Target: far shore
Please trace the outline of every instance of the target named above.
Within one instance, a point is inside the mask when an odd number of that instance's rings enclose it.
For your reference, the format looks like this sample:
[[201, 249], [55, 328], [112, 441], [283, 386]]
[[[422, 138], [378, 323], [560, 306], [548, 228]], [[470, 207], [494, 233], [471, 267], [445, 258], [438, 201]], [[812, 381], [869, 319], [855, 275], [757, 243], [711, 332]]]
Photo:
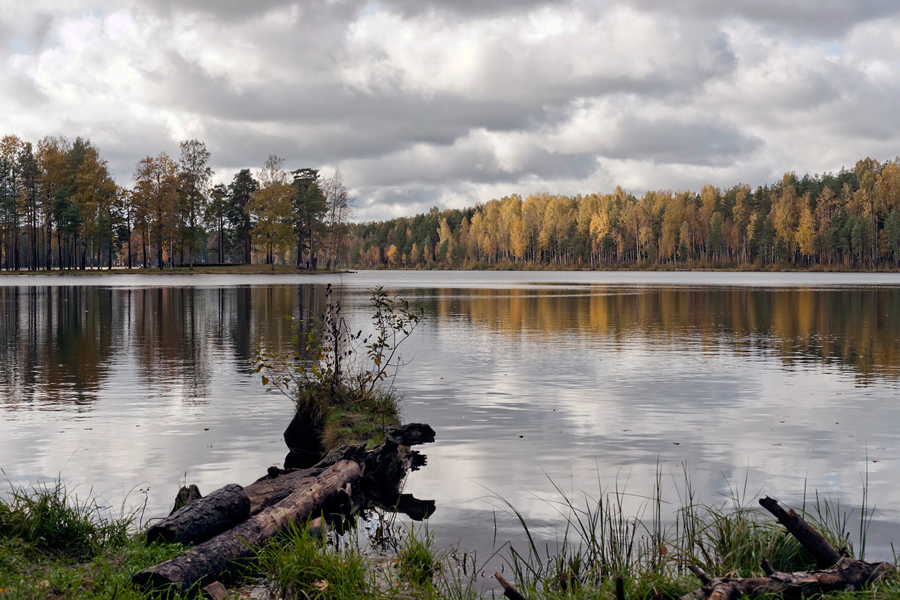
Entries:
[[25, 270], [12, 271], [0, 270], [0, 277], [7, 276], [51, 276], [58, 275], [62, 276], [135, 275], [183, 275], [208, 274], [237, 275], [243, 274], [254, 275], [315, 275], [348, 273], [353, 271], [343, 270], [307, 269], [285, 264], [275, 266], [262, 264], [208, 265], [200, 263], [192, 267], [185, 266], [167, 267], [162, 269], [152, 268], [115, 266], [111, 269], [103, 268], [90, 268], [82, 270], [72, 269], [60, 269], [31, 271]]
[[751, 265], [718, 268], [705, 265], [669, 265], [625, 264], [607, 268], [596, 268], [571, 266], [567, 268], [552, 268], [546, 265], [504, 262], [499, 264], [486, 264], [479, 267], [451, 269], [437, 266], [430, 267], [426, 266], [411, 267], [398, 265], [390, 267], [355, 267], [337, 270], [320, 268], [316, 269], [299, 268], [295, 265], [285, 264], [268, 265], [264, 264], [196, 264], [192, 267], [186, 266], [166, 267], [162, 269], [155, 267], [151, 268], [115, 266], [111, 269], [103, 268], [37, 270], [0, 270], [0, 277], [45, 276], [160, 275], [328, 275], [353, 273], [357, 270], [444, 271], [470, 272], [474, 271], [547, 272], [656, 272], [684, 273], [703, 272], [742, 273], [832, 273], [891, 274], [900, 272], [898, 267], [883, 267], [876, 269], [851, 268], [843, 265], [814, 265], [810, 267], [792, 267], [788, 265], [769, 265], [762, 267]]

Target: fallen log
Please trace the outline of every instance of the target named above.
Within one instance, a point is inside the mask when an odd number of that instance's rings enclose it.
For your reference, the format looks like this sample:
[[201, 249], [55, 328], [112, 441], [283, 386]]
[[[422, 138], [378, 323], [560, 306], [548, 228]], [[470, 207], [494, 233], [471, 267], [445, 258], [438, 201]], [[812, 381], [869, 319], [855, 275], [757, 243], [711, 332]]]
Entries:
[[706, 585], [682, 597], [681, 600], [732, 600], [740, 596], [779, 596], [792, 599], [815, 594], [823, 594], [845, 590], [859, 590], [872, 581], [892, 572], [893, 568], [888, 562], [871, 563], [844, 556], [833, 569], [789, 573], [773, 572], [765, 577], [739, 578], [724, 577], [711, 579]]
[[229, 484], [176, 510], [168, 517], [157, 522], [147, 530], [147, 543], [159, 541], [168, 542], [179, 542], [187, 545], [200, 543], [234, 526], [250, 517], [251, 502], [244, 489], [239, 484]]
[[800, 543], [813, 557], [820, 568], [825, 568], [835, 565], [843, 556], [836, 550], [816, 531], [792, 509], [785, 510], [777, 500], [767, 496], [758, 502], [775, 517]]
[[792, 599], [814, 594], [823, 594], [844, 590], [858, 590], [873, 581], [893, 571], [893, 565], [883, 562], [866, 562], [843, 555], [836, 550], [813, 528], [792, 509], [787, 510], [774, 499], [767, 497], [759, 500], [760, 504], [777, 518], [809, 553], [820, 567], [833, 567], [816, 570], [787, 573], [779, 572], [764, 558], [761, 564], [765, 577], [709, 577], [697, 566], [688, 566], [701, 581], [703, 586], [683, 596], [678, 600], [732, 600], [740, 596], [777, 596]]
[[244, 489], [250, 501], [250, 515], [255, 515], [267, 508], [274, 505], [305, 485], [307, 485], [325, 469], [322, 468], [311, 468], [282, 473], [277, 470], [247, 486]]
[[303, 486], [281, 501], [229, 530], [199, 545], [189, 549], [184, 554], [137, 573], [132, 578], [133, 583], [142, 587], [163, 591], [173, 590], [183, 592], [196, 586], [211, 582], [226, 574], [254, 555], [257, 549], [291, 524], [306, 518], [321, 510], [325, 504], [344, 489], [348, 485], [361, 477], [363, 470], [360, 464], [352, 461], [341, 461], [325, 470], [308, 485]]

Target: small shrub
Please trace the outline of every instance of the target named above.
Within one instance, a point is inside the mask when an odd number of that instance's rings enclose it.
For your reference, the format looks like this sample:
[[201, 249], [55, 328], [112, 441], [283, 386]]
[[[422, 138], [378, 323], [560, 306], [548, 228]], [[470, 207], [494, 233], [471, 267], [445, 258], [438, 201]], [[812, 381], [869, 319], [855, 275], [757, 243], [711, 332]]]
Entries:
[[355, 332], [343, 315], [341, 303], [333, 298], [333, 290], [329, 284], [326, 291], [326, 309], [317, 319], [315, 327], [307, 334], [292, 337], [298, 349], [288, 354], [265, 348], [258, 349], [255, 357], [257, 370], [262, 373], [262, 383], [277, 390], [296, 402], [298, 413], [309, 415], [315, 422], [323, 425], [322, 442], [326, 452], [343, 443], [380, 440], [386, 427], [399, 424], [399, 398], [392, 384], [403, 363], [398, 347], [407, 339], [423, 317], [423, 310], [414, 307], [406, 300], [388, 297], [381, 287], [371, 291], [372, 331], [365, 334], [361, 328]]

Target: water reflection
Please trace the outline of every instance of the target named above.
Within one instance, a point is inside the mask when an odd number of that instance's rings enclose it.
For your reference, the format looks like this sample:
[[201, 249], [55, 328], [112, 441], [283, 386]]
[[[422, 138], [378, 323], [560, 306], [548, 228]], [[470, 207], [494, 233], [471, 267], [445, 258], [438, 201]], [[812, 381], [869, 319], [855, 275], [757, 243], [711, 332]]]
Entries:
[[81, 286], [0, 287], [0, 386], [3, 402], [11, 410], [26, 409], [35, 402], [45, 409], [59, 404], [80, 406], [87, 410], [105, 385], [122, 374], [116, 368], [131, 359], [136, 367], [134, 384], [150, 390], [174, 385], [184, 401], [208, 402], [214, 363], [224, 356], [234, 361], [240, 374], [252, 374], [254, 349], [262, 343], [284, 348], [292, 335], [284, 316], [295, 315], [301, 324], [309, 322], [309, 310], [318, 310], [323, 294], [317, 285], [219, 288], [215, 289], [182, 287], [124, 288]]
[[812, 358], [853, 369], [862, 385], [878, 377], [897, 379], [900, 369], [900, 288], [818, 289], [693, 288], [687, 289], [595, 286], [588, 290], [436, 289], [419, 296], [431, 300], [435, 313], [445, 319], [458, 319], [507, 334], [544, 334], [549, 343], [564, 334], [589, 333], [622, 347], [638, 342], [658, 345], [690, 343], [708, 351], [726, 345], [737, 352], [770, 352], [778, 354], [786, 367]]
[[[696, 489], [715, 493], [750, 474], [753, 488], [796, 501], [806, 489], [824, 488], [843, 494], [850, 506], [858, 501], [861, 465], [869, 461], [870, 495], [881, 507], [878, 544], [900, 540], [900, 492], [894, 484], [900, 470], [894, 459], [899, 449], [900, 286], [810, 287], [730, 285], [678, 285], [622, 282], [557, 281], [561, 274], [529, 275], [534, 284], [511, 280], [512, 275], [484, 275], [476, 286], [466, 274], [374, 274], [346, 277], [342, 291], [346, 314], [361, 327], [368, 321], [367, 289], [377, 284], [427, 305], [429, 316], [403, 349], [412, 362], [396, 381], [407, 400], [406, 419], [427, 422], [437, 430], [437, 441], [426, 449], [429, 465], [411, 477], [407, 491], [439, 501], [434, 528], [441, 540], [489, 553], [493, 542], [491, 497], [496, 493], [516, 505], [545, 540], [554, 540], [559, 517], [550, 501], [558, 496], [546, 477], [575, 492], [628, 477], [638, 506], [661, 467], [669, 480], [687, 465]], [[20, 285], [0, 288], [0, 465], [13, 483], [61, 477], [92, 488], [118, 504], [128, 491], [150, 487], [147, 517], [166, 513], [180, 484], [196, 482], [204, 493], [229, 482], [248, 483], [285, 457], [281, 436], [293, 409], [288, 401], [263, 389], [251, 361], [258, 345], [288, 348], [292, 334], [286, 314], [308, 329], [310, 314], [322, 311], [326, 282], [247, 285], [198, 278], [204, 285], [155, 284], [155, 279], [123, 285]], [[497, 516], [499, 542], [517, 537], [517, 523]]]

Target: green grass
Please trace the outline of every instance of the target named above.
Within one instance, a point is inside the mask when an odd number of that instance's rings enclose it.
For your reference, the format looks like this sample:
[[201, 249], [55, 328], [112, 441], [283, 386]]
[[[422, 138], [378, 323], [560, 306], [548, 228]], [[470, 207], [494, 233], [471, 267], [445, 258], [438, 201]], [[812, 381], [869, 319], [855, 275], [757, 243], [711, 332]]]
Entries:
[[[733, 490], [730, 498], [716, 505], [698, 503], [686, 477], [677, 508], [664, 514], [663, 489], [660, 477], [635, 514], [627, 514], [625, 501], [633, 495], [618, 486], [577, 502], [557, 487], [557, 507], [563, 529], [559, 545], [540, 549], [524, 516], [507, 502], [506, 507], [519, 521], [528, 541], [524, 547], [505, 546], [501, 553], [509, 568], [507, 578], [531, 600], [614, 599], [616, 578], [622, 579], [627, 600], [657, 600], [675, 598], [700, 586], [686, 566], [697, 565], [710, 575], [759, 576], [763, 557], [781, 572], [813, 568], [813, 562], [790, 535], [744, 491]], [[131, 586], [131, 575], [181, 553], [181, 545], [146, 544], [133, 514], [115, 517], [96, 501], [79, 499], [58, 482], [49, 485], [12, 489], [0, 503], [0, 599], [148, 599], [152, 595]], [[476, 579], [494, 557], [481, 564], [463, 564], [452, 550], [436, 548], [433, 533], [425, 526], [396, 527], [393, 518], [386, 518], [379, 526], [379, 537], [366, 541], [361, 526], [341, 536], [310, 534], [306, 526], [294, 526], [267, 546], [247, 568], [243, 577], [264, 581], [284, 598], [466, 600], [484, 597], [484, 584]], [[854, 552], [850, 530], [855, 528], [854, 518], [830, 498], [814, 495], [808, 506], [798, 507], [808, 521], [834, 545]], [[900, 600], [900, 580], [894, 576], [875, 582], [866, 590], [831, 595], [842, 600]], [[872, 511], [863, 505], [856, 550], [862, 551]], [[195, 591], [171, 599], [200, 597]]]
[[[508, 546], [506, 560], [516, 585], [528, 599], [589, 598], [614, 598], [616, 577], [623, 578], [626, 598], [653, 600], [678, 597], [700, 587], [700, 581], [686, 568], [690, 565], [699, 567], [710, 576], [763, 576], [761, 564], [765, 558], [779, 571], [790, 572], [815, 569], [815, 561], [773, 516], [757, 505], [757, 497], [747, 498], [745, 483], [743, 491], [733, 486], [728, 500], [714, 505], [698, 503], [686, 474], [684, 489], [679, 490], [680, 507], [676, 509], [668, 527], [663, 527], [663, 500], [661, 479], [658, 474], [655, 488], [646, 496], [637, 514], [626, 514], [624, 499], [633, 495], [618, 486], [577, 503], [556, 485], [558, 499], [554, 504], [560, 512], [563, 529], [561, 540], [555, 547], [540, 549], [523, 514], [501, 498], [507, 509], [520, 523], [528, 541], [521, 547]], [[843, 549], [861, 560], [872, 512], [865, 504], [866, 492], [859, 518], [858, 553], [850, 542], [853, 515], [842, 511], [838, 503], [817, 494], [809, 507], [795, 507], [807, 521], [837, 549]], [[865, 591], [845, 594], [848, 598], [872, 597], [896, 600], [900, 583], [895, 575], [878, 582]]]
[[109, 510], [92, 499], [82, 500], [68, 492], [65, 486], [58, 482], [30, 488], [13, 487], [0, 503], [0, 587], [2, 599], [75, 598], [131, 599], [148, 598], [146, 594], [132, 588], [130, 578], [133, 573], [178, 554], [181, 546], [155, 544], [148, 547], [141, 536], [134, 534], [135, 514], [113, 517]]

